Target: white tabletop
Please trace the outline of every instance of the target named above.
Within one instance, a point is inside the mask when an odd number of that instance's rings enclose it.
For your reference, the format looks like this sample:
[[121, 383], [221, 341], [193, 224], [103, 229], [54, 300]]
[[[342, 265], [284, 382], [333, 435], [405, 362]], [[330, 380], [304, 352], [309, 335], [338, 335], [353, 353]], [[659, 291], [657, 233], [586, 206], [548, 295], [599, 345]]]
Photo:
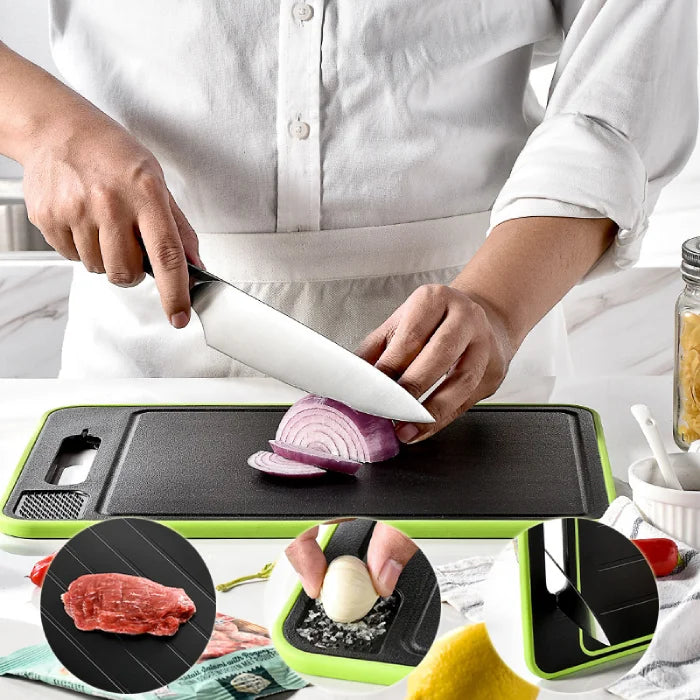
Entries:
[[[292, 401], [300, 395], [298, 391], [274, 381], [265, 379], [169, 379], [84, 381], [0, 379], [0, 491], [4, 489], [42, 414], [51, 408], [84, 403], [108, 404], [123, 403], [212, 403], [279, 402]], [[614, 475], [624, 480], [628, 463], [648, 453], [641, 435], [629, 412], [631, 403], [646, 402], [657, 418], [670, 450], [676, 450], [671, 437], [671, 379], [666, 377], [613, 377], [555, 381], [550, 398], [551, 402], [587, 405], [600, 412]], [[25, 577], [36, 559], [57, 549], [63, 543], [52, 540], [25, 540], [0, 535], [0, 656], [23, 646], [44, 641], [40, 630], [37, 590]], [[219, 582], [256, 571], [267, 562], [277, 559], [287, 541], [274, 539], [239, 540], [192, 540], [209, 567], [215, 581]], [[438, 565], [476, 554], [498, 554], [506, 544], [501, 540], [424, 540], [417, 541], [433, 565]], [[264, 624], [263, 603], [265, 584], [250, 584], [218, 596], [217, 610]], [[0, 695], [7, 700], [76, 697], [71, 693], [39, 684], [0, 677]], [[522, 402], [543, 400], [540, 392], [529, 392], [525, 386], [497, 398]], [[342, 693], [330, 694], [317, 688], [307, 688], [294, 695], [301, 700], [352, 697]], [[397, 700], [404, 697], [403, 683], [374, 695], [383, 700]], [[462, 624], [461, 618], [450, 609], [443, 617], [442, 630]], [[599, 690], [584, 697], [592, 699], [611, 696]], [[543, 689], [541, 699], [562, 697]]]

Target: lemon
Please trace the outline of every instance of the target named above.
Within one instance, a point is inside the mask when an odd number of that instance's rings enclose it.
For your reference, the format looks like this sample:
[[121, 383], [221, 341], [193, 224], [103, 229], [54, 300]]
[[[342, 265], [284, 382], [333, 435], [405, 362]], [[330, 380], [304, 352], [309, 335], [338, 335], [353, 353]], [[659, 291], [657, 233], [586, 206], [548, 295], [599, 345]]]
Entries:
[[407, 678], [408, 693], [406, 700], [532, 700], [538, 696], [538, 689], [515, 674], [502, 660], [492, 645], [484, 623], [479, 623], [457, 629], [438, 639], [423, 660]]

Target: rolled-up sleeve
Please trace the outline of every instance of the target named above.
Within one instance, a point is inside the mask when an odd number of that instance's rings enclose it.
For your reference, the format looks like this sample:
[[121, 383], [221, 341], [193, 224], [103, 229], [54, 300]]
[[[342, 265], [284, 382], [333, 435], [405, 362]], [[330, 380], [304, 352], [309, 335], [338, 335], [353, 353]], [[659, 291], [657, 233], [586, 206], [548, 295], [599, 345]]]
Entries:
[[538, 216], [563, 216], [581, 218], [610, 218], [620, 228], [615, 242], [596, 267], [596, 272], [628, 267], [636, 261], [649, 217], [663, 186], [683, 167], [694, 145], [697, 129], [697, 4], [695, 0], [561, 0], [555, 3], [565, 37], [551, 84], [544, 120], [530, 135], [493, 207], [491, 228], [509, 219]]

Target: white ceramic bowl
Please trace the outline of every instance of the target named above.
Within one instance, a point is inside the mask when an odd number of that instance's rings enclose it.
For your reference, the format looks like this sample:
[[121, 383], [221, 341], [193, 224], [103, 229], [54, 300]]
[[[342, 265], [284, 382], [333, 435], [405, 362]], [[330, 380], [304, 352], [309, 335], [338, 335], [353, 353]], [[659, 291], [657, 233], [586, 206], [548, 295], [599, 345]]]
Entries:
[[651, 457], [641, 459], [633, 463], [629, 468], [628, 475], [629, 483], [632, 489], [634, 502], [647, 520], [656, 527], [674, 537], [696, 548], [700, 548], [700, 453], [690, 453], [680, 452], [669, 455], [674, 470], [685, 490], [681, 491], [664, 487], [664, 481], [655, 459]]

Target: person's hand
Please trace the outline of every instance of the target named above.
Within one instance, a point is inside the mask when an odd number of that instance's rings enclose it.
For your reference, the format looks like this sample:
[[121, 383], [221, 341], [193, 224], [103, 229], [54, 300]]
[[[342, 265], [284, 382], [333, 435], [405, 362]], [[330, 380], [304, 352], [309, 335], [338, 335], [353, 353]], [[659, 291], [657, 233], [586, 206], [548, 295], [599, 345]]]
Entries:
[[435, 424], [396, 423], [397, 436], [402, 442], [411, 443], [425, 439], [443, 428], [478, 401], [492, 394], [502, 383], [514, 352], [513, 344], [500, 316], [484, 302], [452, 286], [432, 284], [419, 287], [382, 325], [367, 336], [356, 353], [393, 378], [418, 399], [445, 376], [444, 380], [430, 395], [423, 405], [435, 419]]
[[[408, 537], [393, 527], [377, 522], [372, 535], [367, 554], [367, 564], [375, 589], [380, 596], [385, 597], [391, 595], [403, 569], [417, 550], [417, 545]], [[318, 527], [314, 527], [299, 535], [285, 550], [286, 556], [300, 577], [304, 590], [308, 596], [315, 599], [319, 596], [328, 564], [323, 551], [315, 540], [318, 535]]]
[[367, 552], [367, 565], [372, 578], [375, 589], [380, 596], [385, 597], [391, 595], [403, 570], [418, 548], [413, 540], [398, 530], [379, 521], [375, 526]]
[[128, 287], [138, 284], [144, 277], [141, 240], [148, 254], [165, 313], [175, 328], [185, 327], [190, 317], [189, 278], [185, 260], [201, 265], [196, 234], [169, 192], [161, 168], [155, 157], [121, 126], [90, 105], [79, 107], [37, 135], [35, 145], [24, 158], [24, 192], [30, 221], [38, 227], [49, 244], [64, 257], [76, 261], [80, 260], [90, 272], [106, 274], [109, 281], [118, 286]]
[[319, 532], [319, 526], [307, 530], [299, 535], [286, 547], [285, 554], [299, 576], [304, 590], [308, 596], [315, 599], [319, 597], [321, 588], [327, 567], [327, 562], [323, 552], [316, 540]]

